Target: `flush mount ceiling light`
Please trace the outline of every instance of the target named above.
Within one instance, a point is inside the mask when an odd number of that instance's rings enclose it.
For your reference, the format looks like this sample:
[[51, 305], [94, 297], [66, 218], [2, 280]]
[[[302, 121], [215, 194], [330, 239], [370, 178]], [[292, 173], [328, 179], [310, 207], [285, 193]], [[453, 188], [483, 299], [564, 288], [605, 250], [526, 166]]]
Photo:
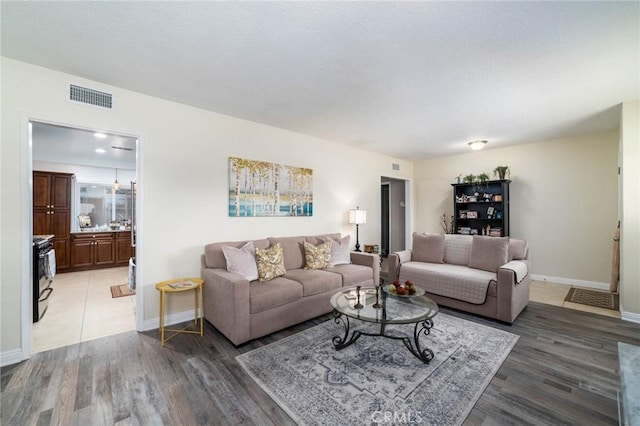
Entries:
[[106, 153], [106, 150], [105, 150], [101, 148], [96, 148], [98, 149], [93, 150], [97, 153], [103, 154]]
[[488, 142], [487, 140], [476, 140], [468, 143], [472, 150], [479, 150], [484, 148]]
[[99, 139], [103, 139], [107, 138], [107, 135], [104, 133], [100, 132], [96, 132], [95, 134], [94, 132], [94, 137], [98, 138]]

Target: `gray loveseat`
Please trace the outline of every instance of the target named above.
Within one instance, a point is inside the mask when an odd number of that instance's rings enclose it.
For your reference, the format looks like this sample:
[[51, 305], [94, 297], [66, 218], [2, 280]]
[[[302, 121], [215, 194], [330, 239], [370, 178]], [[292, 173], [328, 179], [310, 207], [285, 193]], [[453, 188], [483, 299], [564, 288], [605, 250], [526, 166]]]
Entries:
[[223, 247], [231, 247], [238, 249], [246, 245], [249, 241], [223, 242], [208, 244], [202, 257], [201, 275], [204, 280], [204, 317], [234, 344], [237, 345], [332, 311], [329, 299], [339, 288], [358, 285], [371, 286], [379, 281], [379, 256], [366, 253], [346, 252], [345, 263], [324, 269], [305, 269], [305, 258], [304, 241], [316, 245], [330, 240], [337, 246], [343, 245], [348, 251], [349, 237], [341, 238], [340, 234], [325, 234], [327, 235], [271, 238], [252, 241], [255, 249], [266, 249], [280, 243], [283, 251], [285, 274], [265, 282], [254, 280], [250, 281], [237, 273], [229, 272]]
[[389, 279], [393, 282], [396, 278], [403, 282], [410, 280], [426, 290], [426, 294], [438, 304], [495, 319], [508, 323], [512, 323], [529, 302], [530, 268], [528, 257], [528, 243], [524, 240], [506, 237], [475, 236], [452, 234], [443, 235], [414, 233], [412, 249], [391, 253], [389, 257]]

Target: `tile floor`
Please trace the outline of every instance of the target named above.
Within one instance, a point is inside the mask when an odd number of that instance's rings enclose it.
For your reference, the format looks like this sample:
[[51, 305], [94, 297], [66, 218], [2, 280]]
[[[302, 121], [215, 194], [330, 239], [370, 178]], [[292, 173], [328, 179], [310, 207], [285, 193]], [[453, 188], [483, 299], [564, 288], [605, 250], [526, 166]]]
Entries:
[[115, 298], [111, 297], [110, 286], [123, 284], [127, 282], [128, 267], [120, 267], [97, 270], [65, 273], [60, 273], [55, 276], [53, 285], [54, 289], [50, 299], [47, 311], [42, 319], [32, 326], [32, 352], [34, 353], [115, 334], [135, 329], [136, 296], [130, 296]]
[[617, 318], [621, 317], [620, 312], [608, 309], [594, 307], [586, 305], [569, 302], [564, 300], [571, 287], [572, 286], [547, 282], [536, 281], [532, 281], [530, 288], [530, 300], [547, 304], [550, 304], [576, 310], [584, 311]]

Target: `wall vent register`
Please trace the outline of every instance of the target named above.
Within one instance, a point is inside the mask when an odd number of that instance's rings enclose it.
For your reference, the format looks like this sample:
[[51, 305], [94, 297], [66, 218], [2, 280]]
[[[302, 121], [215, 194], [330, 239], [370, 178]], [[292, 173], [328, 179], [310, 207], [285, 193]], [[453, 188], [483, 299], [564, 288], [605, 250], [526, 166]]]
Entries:
[[69, 99], [72, 101], [92, 105], [103, 108], [109, 109], [113, 109], [113, 95], [109, 93], [104, 92], [71, 84], [69, 88]]

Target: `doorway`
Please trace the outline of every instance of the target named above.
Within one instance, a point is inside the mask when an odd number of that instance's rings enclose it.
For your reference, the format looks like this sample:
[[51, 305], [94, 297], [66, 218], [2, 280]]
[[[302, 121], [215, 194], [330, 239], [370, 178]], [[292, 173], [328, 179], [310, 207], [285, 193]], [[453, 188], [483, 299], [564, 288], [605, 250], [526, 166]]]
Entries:
[[381, 179], [381, 253], [384, 258], [393, 252], [406, 249], [408, 216], [409, 212], [407, 206], [408, 192], [408, 181], [383, 176]]
[[[41, 320], [28, 327], [31, 335], [25, 336], [31, 344], [29, 353], [37, 352], [136, 329], [142, 318], [142, 289], [138, 289], [130, 296], [123, 295], [130, 282], [130, 258], [135, 257], [134, 234], [137, 225], [134, 210], [137, 193], [133, 185], [137, 180], [139, 140], [134, 136], [32, 120], [28, 122], [31, 161], [29, 173], [32, 197], [43, 192], [41, 185], [48, 175], [60, 181], [62, 176], [70, 183], [63, 189], [68, 195], [69, 201], [63, 226], [58, 225], [55, 231], [42, 226], [44, 222], [35, 219], [39, 208], [35, 202], [31, 203], [32, 219], [31, 234], [52, 234], [60, 252], [56, 253], [57, 269], [54, 276], [47, 309]], [[59, 195], [60, 185], [56, 190]]]

